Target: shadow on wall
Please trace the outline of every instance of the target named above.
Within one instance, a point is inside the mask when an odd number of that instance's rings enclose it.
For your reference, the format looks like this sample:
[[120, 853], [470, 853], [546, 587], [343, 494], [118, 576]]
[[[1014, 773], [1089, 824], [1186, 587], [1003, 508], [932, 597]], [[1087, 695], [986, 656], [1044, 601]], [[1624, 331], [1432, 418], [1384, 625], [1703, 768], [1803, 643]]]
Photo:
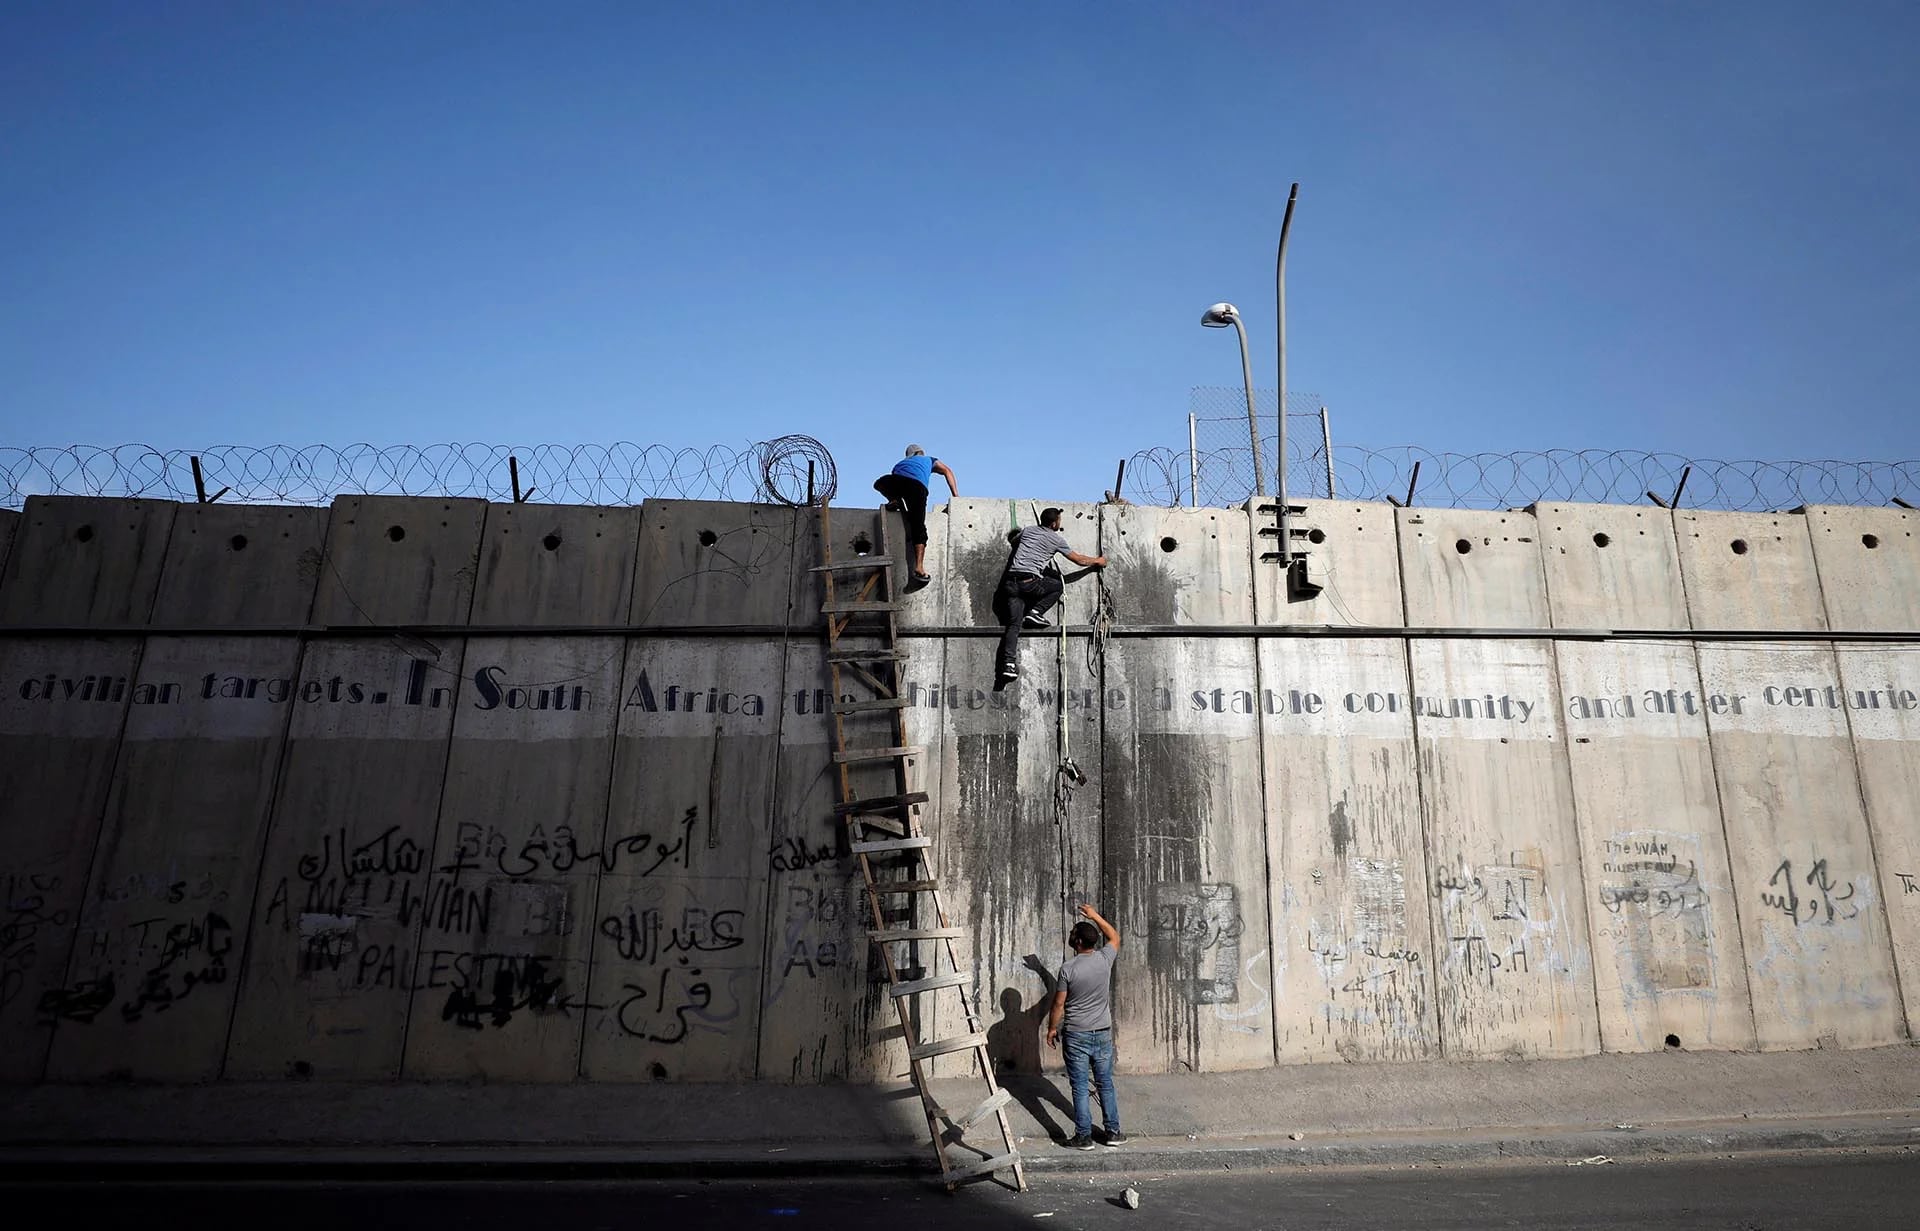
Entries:
[[[1072, 1135], [1072, 1100], [1051, 1080], [1043, 1075], [1043, 1037], [1057, 980], [1037, 954], [1028, 954], [1023, 963], [1043, 980], [1045, 990], [1033, 1005], [1023, 1007], [1020, 989], [1004, 988], [1000, 996], [1001, 1018], [987, 1030], [987, 1050], [998, 1080], [1055, 1139]], [[1063, 1113], [1061, 1121], [1054, 1118], [1049, 1109], [1049, 1103]]]

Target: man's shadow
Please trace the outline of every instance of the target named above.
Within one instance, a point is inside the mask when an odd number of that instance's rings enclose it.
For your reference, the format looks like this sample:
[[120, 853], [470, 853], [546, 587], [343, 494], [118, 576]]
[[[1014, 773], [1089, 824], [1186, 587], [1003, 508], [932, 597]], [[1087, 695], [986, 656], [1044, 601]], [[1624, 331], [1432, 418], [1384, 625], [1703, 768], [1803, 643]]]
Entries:
[[1042, 1074], [1042, 1037], [1057, 981], [1037, 954], [1028, 954], [1023, 962], [1043, 980], [1045, 990], [1033, 1006], [1022, 1008], [1022, 994], [1018, 988], [1003, 989], [1000, 1000], [1003, 1016], [987, 1030], [987, 1050], [998, 1080], [1043, 1128], [1057, 1140], [1071, 1135], [1071, 1128], [1063, 1128], [1048, 1110], [1048, 1102], [1064, 1113], [1068, 1126], [1072, 1124], [1072, 1100]]

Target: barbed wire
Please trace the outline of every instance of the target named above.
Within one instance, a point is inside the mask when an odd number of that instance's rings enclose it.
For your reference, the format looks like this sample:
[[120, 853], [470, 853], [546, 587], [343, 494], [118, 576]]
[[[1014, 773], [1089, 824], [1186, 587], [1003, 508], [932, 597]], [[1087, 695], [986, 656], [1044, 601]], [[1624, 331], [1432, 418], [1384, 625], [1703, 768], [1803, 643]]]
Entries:
[[0, 507], [20, 508], [28, 496], [44, 494], [154, 498], [193, 501], [203, 492], [233, 503], [325, 505], [341, 494], [424, 495], [510, 500], [530, 494], [543, 502], [619, 506], [659, 498], [808, 503], [807, 462], [814, 462], [813, 497], [830, 498], [838, 481], [828, 451], [809, 437], [791, 436], [739, 447], [678, 448], [622, 442], [608, 445], [496, 445], [482, 444], [303, 446], [222, 446], [164, 450], [145, 445], [0, 448]]
[[[773, 441], [702, 449], [633, 444], [585, 445], [216, 446], [201, 450], [163, 450], [143, 445], [0, 448], [0, 507], [19, 509], [29, 495], [47, 494], [197, 500], [193, 460], [198, 457], [205, 494], [227, 502], [323, 505], [346, 493], [515, 499], [512, 459], [517, 465], [520, 495], [543, 502], [619, 506], [659, 497], [805, 504], [833, 498], [838, 476], [826, 447], [808, 437], [783, 437]], [[1542, 501], [1644, 503], [1650, 494], [1681, 507], [1757, 511], [1811, 504], [1883, 505], [1897, 500], [1920, 503], [1920, 460], [1882, 462], [1825, 460], [1739, 461], [1692, 458], [1668, 452], [1560, 449], [1528, 452], [1460, 454], [1409, 447], [1383, 449], [1340, 444], [1333, 447], [1332, 494], [1347, 500], [1401, 500], [1432, 507], [1515, 508]], [[1230, 508], [1252, 493], [1251, 449], [1243, 413], [1208, 421], [1209, 438], [1237, 443], [1199, 450], [1147, 449], [1129, 457], [1123, 495], [1137, 503], [1172, 506], [1192, 503], [1196, 470], [1200, 505]], [[1330, 493], [1325, 447], [1316, 412], [1289, 417], [1289, 495], [1325, 497]]]
[[[1788, 509], [1808, 504], [1883, 505], [1899, 500], [1920, 503], [1920, 460], [1886, 462], [1721, 460], [1650, 451], [1557, 449], [1531, 452], [1460, 454], [1409, 447], [1382, 449], [1335, 444], [1331, 484], [1322, 458], [1291, 456], [1289, 468], [1289, 496], [1395, 501], [1430, 507], [1497, 509], [1524, 507], [1537, 502], [1649, 503], [1649, 495], [1677, 507], [1743, 511]], [[1126, 496], [1137, 503], [1172, 506], [1190, 503], [1194, 473], [1200, 474], [1201, 503], [1227, 507], [1244, 501], [1253, 491], [1249, 446], [1198, 453], [1163, 448], [1141, 451], [1127, 461]]]

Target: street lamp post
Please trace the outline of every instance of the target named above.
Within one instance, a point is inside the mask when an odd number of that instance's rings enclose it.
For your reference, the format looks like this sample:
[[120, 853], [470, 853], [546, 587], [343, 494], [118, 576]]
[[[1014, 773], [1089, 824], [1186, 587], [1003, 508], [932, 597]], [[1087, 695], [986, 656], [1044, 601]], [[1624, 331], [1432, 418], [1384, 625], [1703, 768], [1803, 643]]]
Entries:
[[1243, 370], [1243, 379], [1252, 449], [1256, 494], [1264, 495], [1266, 486], [1260, 448], [1253, 382], [1247, 336], [1238, 309], [1231, 303], [1222, 302], [1211, 305], [1203, 314], [1201, 321], [1204, 327], [1215, 328], [1233, 327], [1237, 333]]
[[1285, 587], [1284, 593], [1291, 594], [1293, 555], [1291, 545], [1287, 496], [1286, 351], [1285, 270], [1287, 239], [1300, 185], [1296, 182], [1292, 185], [1286, 206], [1277, 250], [1276, 263], [1277, 407], [1278, 431], [1277, 486], [1279, 547]]

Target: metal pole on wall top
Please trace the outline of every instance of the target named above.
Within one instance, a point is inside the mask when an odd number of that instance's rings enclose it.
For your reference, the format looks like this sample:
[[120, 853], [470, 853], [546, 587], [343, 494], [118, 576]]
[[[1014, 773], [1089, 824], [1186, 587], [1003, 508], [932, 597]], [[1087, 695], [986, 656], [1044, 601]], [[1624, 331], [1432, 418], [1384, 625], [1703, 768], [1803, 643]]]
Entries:
[[1328, 412], [1326, 406], [1320, 406], [1319, 414], [1322, 437], [1323, 455], [1327, 479], [1327, 495], [1330, 500], [1336, 496], [1334, 462], [1331, 451], [1331, 442]]
[[1197, 489], [1199, 470], [1197, 447], [1196, 416], [1190, 412], [1188, 417], [1189, 423], [1190, 494], [1189, 508], [1197, 508]]
[[1291, 545], [1287, 500], [1286, 350], [1285, 265], [1287, 241], [1299, 187], [1296, 181], [1291, 188], [1283, 219], [1276, 260], [1276, 301], [1278, 450], [1276, 492], [1279, 509], [1278, 516], [1279, 547], [1283, 575], [1290, 587], [1293, 556]]

